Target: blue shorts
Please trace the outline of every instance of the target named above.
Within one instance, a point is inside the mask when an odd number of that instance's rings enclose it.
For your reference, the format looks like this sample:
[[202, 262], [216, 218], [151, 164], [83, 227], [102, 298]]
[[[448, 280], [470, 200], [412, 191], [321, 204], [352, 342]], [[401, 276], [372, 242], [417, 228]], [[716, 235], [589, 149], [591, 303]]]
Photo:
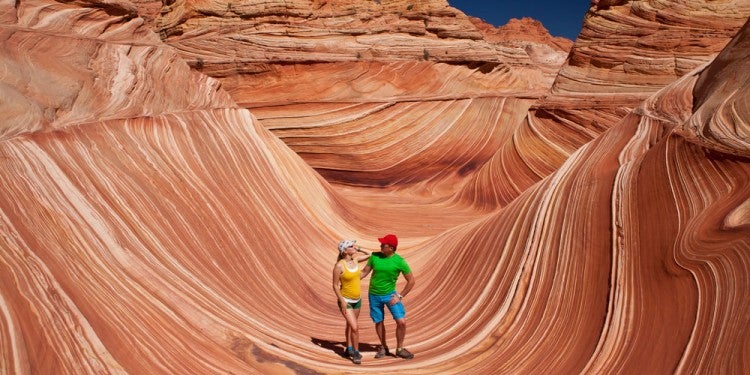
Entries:
[[384, 307], [388, 307], [389, 310], [394, 319], [401, 319], [405, 318], [405, 309], [403, 303], [399, 301], [398, 303], [392, 306], [388, 304], [391, 299], [396, 293], [394, 292], [386, 295], [379, 295], [369, 294], [370, 316], [375, 324], [379, 323], [384, 320]]

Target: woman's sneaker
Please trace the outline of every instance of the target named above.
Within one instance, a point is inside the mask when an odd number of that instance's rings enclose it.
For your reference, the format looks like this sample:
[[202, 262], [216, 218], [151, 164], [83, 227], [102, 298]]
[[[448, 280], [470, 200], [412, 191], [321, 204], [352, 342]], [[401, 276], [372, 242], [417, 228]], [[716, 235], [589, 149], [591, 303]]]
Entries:
[[385, 357], [385, 356], [390, 354], [388, 350], [388, 348], [384, 347], [381, 346], [374, 358], [378, 359], [379, 358]]
[[362, 355], [361, 355], [359, 351], [356, 350], [355, 349], [351, 355], [351, 359], [354, 364], [361, 364]]
[[411, 359], [415, 356], [414, 355], [404, 348], [400, 349], [397, 349], [396, 354], [396, 356], [405, 359]]

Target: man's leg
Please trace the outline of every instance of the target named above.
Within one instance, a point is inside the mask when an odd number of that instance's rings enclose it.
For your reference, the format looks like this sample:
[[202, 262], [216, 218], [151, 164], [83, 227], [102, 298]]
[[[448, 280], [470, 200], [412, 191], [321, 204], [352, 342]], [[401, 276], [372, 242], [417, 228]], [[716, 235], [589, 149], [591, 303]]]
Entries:
[[402, 348], [405, 346], [403, 345], [406, 332], [406, 322], [404, 318], [400, 319], [396, 319], [396, 330], [397, 348]]
[[375, 325], [376, 332], [381, 343], [381, 347], [375, 356], [375, 358], [383, 358], [388, 352], [384, 319], [384, 304], [383, 298], [384, 297], [370, 294], [369, 296], [370, 304], [370, 315]]
[[409, 359], [413, 358], [413, 354], [404, 348], [404, 343], [406, 332], [406, 322], [405, 318], [406, 312], [403, 303], [399, 302], [388, 308], [396, 321], [396, 335], [397, 345], [395, 355], [400, 358]]
[[380, 340], [381, 344], [383, 348], [387, 348], [386, 337], [386, 333], [384, 321], [383, 321], [376, 323], [375, 328], [376, 328], [376, 332]]

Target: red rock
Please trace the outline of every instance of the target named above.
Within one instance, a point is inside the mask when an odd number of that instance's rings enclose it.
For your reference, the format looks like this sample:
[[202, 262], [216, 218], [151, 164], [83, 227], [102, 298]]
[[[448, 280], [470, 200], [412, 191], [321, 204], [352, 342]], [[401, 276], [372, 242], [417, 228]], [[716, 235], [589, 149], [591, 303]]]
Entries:
[[[746, 357], [750, 251], [749, 30], [747, 3], [595, 1], [571, 55], [537, 23], [527, 19], [496, 29], [469, 19], [443, 1], [293, 1], [235, 2], [177, 1], [172, 3], [35, 0], [0, 4], [0, 114], [0, 373], [135, 373], [140, 374], [389, 372], [394, 373], [749, 373]], [[359, 318], [364, 363], [356, 368], [341, 356], [344, 323], [330, 291], [330, 271], [340, 238], [356, 238], [364, 248], [376, 249], [376, 238], [392, 231], [400, 235], [399, 253], [411, 263], [418, 285], [406, 298], [409, 326], [406, 342], [415, 359], [371, 359], [378, 340], [365, 311]], [[385, 320], [393, 349], [393, 321]]]

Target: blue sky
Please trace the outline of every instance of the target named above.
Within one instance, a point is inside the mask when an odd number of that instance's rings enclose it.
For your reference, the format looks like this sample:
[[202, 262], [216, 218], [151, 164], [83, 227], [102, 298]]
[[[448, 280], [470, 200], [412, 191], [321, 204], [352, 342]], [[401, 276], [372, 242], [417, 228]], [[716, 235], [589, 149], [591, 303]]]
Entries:
[[500, 26], [506, 24], [510, 18], [521, 18], [525, 16], [541, 21], [545, 28], [554, 36], [562, 36], [572, 40], [575, 40], [581, 29], [583, 18], [589, 8], [590, 0], [569, 0], [565, 1], [557, 0], [447, 0], [452, 7], [459, 9], [465, 14], [483, 19], [486, 22], [496, 26]]

